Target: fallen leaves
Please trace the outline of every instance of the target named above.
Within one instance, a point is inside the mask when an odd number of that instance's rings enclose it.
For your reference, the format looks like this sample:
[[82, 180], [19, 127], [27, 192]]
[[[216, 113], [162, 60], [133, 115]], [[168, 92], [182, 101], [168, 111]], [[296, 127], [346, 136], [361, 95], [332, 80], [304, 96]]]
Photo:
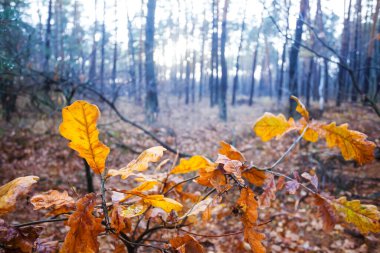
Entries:
[[97, 126], [97, 121], [100, 115], [98, 107], [85, 101], [77, 101], [62, 110], [62, 116], [63, 120], [59, 128], [61, 135], [67, 139], [70, 140], [69, 147], [78, 152], [80, 157], [84, 158], [95, 173], [100, 174], [105, 170], [105, 163], [110, 150], [106, 145], [101, 142], [98, 137], [99, 133]]
[[96, 202], [96, 195], [93, 193], [91, 193], [78, 200], [77, 205], [76, 203], [77, 209], [73, 214], [71, 214], [67, 223], [70, 229], [65, 238], [64, 242], [60, 251], [60, 253], [92, 253], [99, 252], [99, 243], [97, 240], [98, 234], [104, 230], [101, 224], [102, 218], [98, 218], [94, 217], [92, 213], [94, 209]]
[[15, 179], [0, 187], [0, 216], [12, 211], [16, 208], [15, 207], [17, 199], [24, 195], [28, 193], [33, 184], [35, 184], [39, 179], [39, 177], [35, 176], [28, 176], [24, 177], [20, 177]]

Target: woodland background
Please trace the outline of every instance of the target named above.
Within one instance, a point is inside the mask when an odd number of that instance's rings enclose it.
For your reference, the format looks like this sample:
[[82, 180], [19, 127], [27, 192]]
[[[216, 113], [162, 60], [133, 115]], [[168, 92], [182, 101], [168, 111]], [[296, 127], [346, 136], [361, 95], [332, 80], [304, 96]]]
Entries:
[[[0, 141], [0, 185], [17, 177], [32, 174], [40, 176], [40, 182], [32, 191], [39, 192], [51, 189], [66, 190], [74, 197], [99, 188], [99, 183], [74, 152], [67, 148], [67, 142], [58, 133], [62, 108], [78, 99], [83, 99], [98, 105], [102, 113], [100, 125], [101, 139], [112, 149], [106, 166], [110, 168], [121, 168], [148, 147], [164, 144], [169, 151], [167, 155], [173, 162], [176, 153], [216, 157], [219, 140], [223, 140], [236, 146], [249, 160], [261, 166], [268, 166], [282, 154], [293, 141], [294, 136], [266, 143], [261, 142], [252, 132], [252, 123], [266, 111], [295, 116], [295, 104], [288, 98], [294, 94], [303, 100], [314, 119], [349, 123], [352, 128], [367, 134], [369, 139], [379, 145], [380, 115], [379, 103], [380, 83], [380, 27], [379, 16], [380, 0], [276, 0], [272, 1], [190, 0], [130, 0], [120, 1], [85, 0], [0, 0], [0, 98], [1, 102]], [[322, 231], [322, 222], [314, 215], [315, 207], [306, 193], [302, 192], [294, 197], [281, 192], [271, 208], [263, 212], [262, 221], [273, 219], [264, 227], [268, 252], [380, 252], [380, 239], [378, 235], [363, 236], [349, 228], [338, 226], [328, 235]], [[302, 142], [281, 166], [281, 170], [315, 171], [319, 177], [321, 188], [335, 195], [346, 195], [368, 204], [380, 205], [379, 149], [373, 163], [363, 166], [344, 160], [339, 153], [326, 148], [324, 144], [309, 144]], [[206, 223], [199, 222], [198, 232], [210, 231], [218, 233], [240, 229], [231, 215], [231, 206], [220, 206], [219, 214]], [[241, 234], [225, 238], [197, 238], [211, 252], [246, 252]], [[15, 224], [43, 218], [43, 214], [31, 211], [33, 207], [26, 199], [18, 211], [3, 218]], [[45, 235], [57, 240], [63, 240], [62, 235], [66, 228], [46, 225]], [[105, 239], [101, 244], [101, 252], [111, 252], [114, 245]], [[135, 182], [125, 182], [131, 187]], [[160, 239], [167, 239], [163, 233]]]

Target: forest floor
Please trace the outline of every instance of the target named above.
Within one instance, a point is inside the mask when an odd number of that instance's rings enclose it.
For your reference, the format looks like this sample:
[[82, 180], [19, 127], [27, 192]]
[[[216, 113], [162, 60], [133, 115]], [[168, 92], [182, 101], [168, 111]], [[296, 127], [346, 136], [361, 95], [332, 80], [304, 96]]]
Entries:
[[[225, 141], [232, 144], [245, 155], [246, 159], [261, 167], [270, 165], [279, 158], [294, 140], [295, 136], [291, 134], [281, 139], [264, 143], [253, 134], [252, 124], [265, 112], [280, 113], [279, 108], [268, 99], [262, 99], [251, 107], [244, 105], [228, 108], [229, 119], [227, 123], [218, 121], [218, 108], [209, 108], [207, 101], [200, 104], [186, 106], [174, 99], [161, 100], [161, 109], [157, 123], [148, 128], [167, 143], [182, 152], [216, 158], [220, 141]], [[72, 197], [82, 196], [86, 191], [85, 178], [83, 162], [67, 146], [67, 141], [60, 136], [57, 130], [61, 120], [59, 112], [48, 116], [31, 117], [29, 112], [21, 112], [12, 124], [0, 123], [0, 185], [17, 177], [36, 174], [41, 179], [29, 195], [50, 189], [67, 190]], [[297, 195], [289, 195], [283, 191], [278, 193], [270, 208], [260, 209], [260, 222], [272, 221], [262, 226], [262, 230], [266, 235], [265, 244], [269, 252], [354, 252], [365, 253], [380, 252], [380, 236], [371, 234], [366, 236], [361, 235], [351, 227], [336, 226], [334, 230], [328, 234], [322, 231], [322, 222], [311, 197], [301, 190]], [[354, 163], [344, 161], [338, 150], [327, 149], [324, 141], [310, 144], [303, 142], [290, 154], [277, 169], [285, 173], [297, 169], [300, 174], [305, 171], [315, 170], [320, 180], [320, 190], [338, 196], [346, 196], [350, 199], [359, 199], [364, 203], [380, 206], [380, 161], [360, 167]], [[108, 167], [117, 169], [124, 166], [142, 151], [157, 144], [140, 131], [118, 119], [114, 114], [101, 107], [103, 113], [99, 124], [101, 140], [112, 148], [108, 160]], [[380, 119], [369, 108], [350, 104], [338, 108], [329, 105], [322, 116], [317, 110], [311, 110], [311, 116], [325, 122], [349, 123], [350, 128], [366, 133], [369, 139], [380, 145]], [[238, 218], [232, 215], [232, 208], [237, 196], [230, 195], [225, 198], [226, 204], [221, 205], [208, 222], [200, 222], [192, 228], [192, 232], [211, 235], [218, 235], [241, 230], [242, 225]], [[210, 238], [196, 236], [210, 252], [249, 252], [243, 241], [243, 234], [233, 236]], [[2, 218], [12, 224], [27, 222], [44, 218], [43, 212], [31, 211], [33, 208], [27, 199], [19, 201], [17, 211]], [[129, 119], [142, 123], [144, 118], [143, 108], [121, 101], [118, 106]], [[56, 240], [62, 240], [67, 229], [63, 226], [46, 224], [43, 236], [51, 236]], [[127, 188], [136, 185], [133, 181], [122, 182], [118, 179], [112, 179], [112, 185]], [[168, 240], [173, 233], [160, 233], [152, 239]], [[102, 243], [101, 252], [111, 252], [113, 245]], [[188, 192], [202, 191], [191, 184], [184, 186]], [[176, 155], [168, 153], [164, 158], [174, 159]], [[99, 185], [98, 179], [94, 179], [97, 189]], [[103, 237], [102, 242], [111, 242]], [[142, 252], [153, 252], [142, 248]]]

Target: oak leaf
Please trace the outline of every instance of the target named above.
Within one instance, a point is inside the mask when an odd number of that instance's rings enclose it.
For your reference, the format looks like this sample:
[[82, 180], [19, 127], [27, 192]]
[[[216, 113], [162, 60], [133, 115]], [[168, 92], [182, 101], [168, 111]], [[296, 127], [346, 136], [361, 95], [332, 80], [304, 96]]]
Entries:
[[124, 217], [129, 218], [135, 217], [141, 215], [148, 209], [149, 205], [145, 203], [141, 200], [141, 201], [136, 202], [131, 205], [126, 207], [122, 206], [121, 207], [122, 209], [120, 215]]
[[96, 202], [96, 195], [93, 193], [85, 195], [82, 199], [81, 197], [76, 204], [77, 210], [72, 214], [71, 214], [67, 223], [70, 229], [65, 238], [64, 242], [60, 251], [60, 253], [92, 253], [99, 252], [99, 243], [97, 240], [98, 234], [104, 230], [101, 224], [102, 220], [103, 219], [94, 217], [92, 213], [94, 209]]
[[259, 203], [261, 208], [269, 207], [271, 202], [271, 200], [275, 200], [276, 198], [276, 193], [277, 189], [275, 180], [273, 175], [270, 174], [267, 179], [266, 182], [266, 183], [263, 188], [264, 191], [263, 192], [259, 197]]
[[39, 177], [33, 176], [26, 176], [24, 177], [20, 177], [15, 179], [0, 187], [0, 216], [5, 214], [15, 209], [17, 199], [24, 195], [28, 193], [33, 184], [35, 184], [39, 179]]
[[229, 159], [233, 160], [237, 160], [243, 163], [246, 161], [244, 155], [233, 146], [223, 141], [221, 141], [220, 144], [220, 148], [218, 151], [219, 154], [227, 156]]
[[97, 106], [84, 101], [77, 101], [69, 106], [63, 108], [62, 113], [63, 120], [59, 128], [60, 134], [67, 139], [70, 140], [69, 147], [78, 152], [80, 157], [84, 158], [87, 162], [92, 170], [97, 174], [101, 174], [104, 170], [107, 157], [110, 151], [109, 147], [102, 143], [98, 138], [99, 132], [97, 128], [97, 121], [100, 116], [100, 112]]
[[51, 210], [48, 215], [58, 215], [75, 209], [75, 202], [73, 198], [68, 195], [67, 191], [60, 192], [56, 190], [49, 190], [49, 191], [38, 194], [33, 196], [30, 201], [33, 205], [34, 206], [34, 210], [45, 209], [51, 209]]
[[350, 130], [348, 128], [348, 124], [337, 126], [335, 122], [331, 123], [332, 124], [322, 126], [323, 130], [325, 130], [325, 136], [328, 147], [338, 147], [341, 151], [341, 152], [345, 160], [355, 159], [359, 164], [364, 164], [370, 162], [374, 159], [374, 150], [376, 146], [373, 142], [366, 140], [367, 136], [361, 132]]
[[162, 158], [163, 154], [163, 153], [166, 149], [164, 147], [160, 146], [156, 146], [148, 149], [142, 152], [136, 159], [131, 161], [127, 166], [122, 168], [118, 170], [111, 169], [108, 173], [108, 176], [116, 176], [120, 175], [123, 180], [127, 178], [131, 175], [136, 171], [140, 171], [139, 172], [147, 170], [149, 166], [149, 163], [157, 162]]
[[195, 215], [196, 215], [203, 212], [210, 206], [213, 201], [213, 199], [211, 198], [207, 198], [203, 200], [194, 205], [191, 209], [186, 212], [180, 219], [182, 219], [188, 216]]
[[180, 163], [169, 173], [174, 174], [181, 174], [188, 173], [196, 171], [200, 169], [213, 169], [215, 165], [210, 161], [206, 158], [202, 156], [197, 155], [185, 160], [184, 158], [180, 159]]
[[254, 168], [253, 168], [243, 171], [242, 176], [243, 178], [247, 179], [250, 183], [255, 185], [256, 186], [262, 186], [264, 183], [267, 177], [267, 175], [264, 171], [258, 170]]
[[247, 226], [252, 227], [256, 225], [256, 222], [258, 218], [258, 213], [257, 209], [258, 207], [258, 203], [255, 198], [255, 196], [253, 192], [250, 188], [243, 188], [241, 191], [239, 199], [237, 201], [237, 205], [239, 206], [243, 213], [242, 220], [245, 226]]
[[323, 228], [326, 232], [330, 232], [334, 227], [336, 223], [336, 216], [334, 212], [334, 209], [330, 202], [324, 197], [318, 194], [315, 194], [314, 197], [315, 201], [313, 202], [318, 206], [318, 210], [323, 222]]
[[125, 233], [131, 232], [132, 226], [131, 222], [129, 218], [123, 216], [122, 213], [123, 209], [118, 203], [114, 203], [112, 207], [110, 218], [111, 218], [111, 226], [114, 230], [115, 228], [116, 233], [120, 233], [121, 231]]
[[180, 253], [204, 253], [206, 252], [202, 246], [195, 238], [190, 235], [186, 234], [187, 235], [175, 237], [171, 239], [169, 241], [172, 247]]
[[262, 241], [263, 240], [265, 239], [265, 235], [254, 230], [253, 228], [249, 227], [245, 227], [244, 230], [244, 238], [249, 244], [253, 253], [265, 253], [266, 251], [265, 247], [263, 246]]
[[308, 123], [309, 119], [309, 113], [304, 105], [297, 97], [293, 96], [291, 96], [291, 100], [292, 98], [295, 102], [296, 100], [297, 105], [296, 110]]
[[287, 121], [284, 115], [280, 114], [276, 116], [270, 113], [265, 113], [262, 117], [258, 119], [254, 125], [253, 129], [257, 136], [258, 136], [265, 142], [270, 140], [276, 137], [280, 137], [287, 132], [296, 129], [294, 120], [291, 118]]
[[380, 232], [380, 213], [376, 206], [370, 205], [361, 204], [359, 200], [348, 201], [345, 196], [338, 199], [332, 202], [332, 204], [338, 215], [342, 217], [346, 222], [354, 225], [362, 234], [366, 234], [369, 232], [377, 233]]
[[178, 202], [172, 199], [164, 197], [164, 195], [145, 195], [147, 196], [143, 196], [143, 201], [155, 207], [161, 208], [162, 209], [166, 212], [169, 213], [173, 210], [178, 212], [178, 211], [182, 210], [183, 206]]

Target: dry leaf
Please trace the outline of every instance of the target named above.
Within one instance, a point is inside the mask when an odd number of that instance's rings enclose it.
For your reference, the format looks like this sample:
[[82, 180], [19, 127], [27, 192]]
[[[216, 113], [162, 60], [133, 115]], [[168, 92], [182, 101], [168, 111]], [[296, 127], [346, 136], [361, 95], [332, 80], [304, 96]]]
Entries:
[[127, 166], [120, 169], [121, 170], [116, 170], [112, 169], [108, 171], [108, 176], [116, 176], [120, 175], [123, 180], [127, 178], [131, 175], [132, 175], [134, 171], [144, 171], [148, 169], [150, 161], [151, 162], [157, 162], [162, 158], [163, 154], [163, 153], [166, 149], [164, 147], [160, 146], [156, 146], [148, 149], [144, 151], [134, 160], [130, 162]]
[[100, 175], [104, 170], [107, 157], [110, 151], [109, 147], [100, 142], [98, 137], [99, 133], [97, 126], [97, 121], [100, 115], [98, 107], [85, 101], [77, 101], [69, 106], [63, 108], [62, 113], [63, 121], [59, 128], [60, 134], [67, 139], [70, 140], [69, 147], [78, 152], [80, 157], [84, 158], [95, 173]]
[[263, 193], [259, 196], [259, 203], [261, 208], [271, 207], [270, 206], [271, 201], [276, 199], [276, 193], [277, 189], [274, 177], [275, 176], [271, 175], [267, 177], [266, 183], [263, 188], [264, 189]]
[[180, 219], [182, 219], [188, 216], [195, 215], [199, 214], [200, 213], [205, 211], [211, 204], [213, 200], [213, 199], [209, 197], [199, 202], [195, 205], [183, 215]]
[[114, 230], [115, 228], [116, 233], [120, 233], [122, 231], [125, 233], [127, 233], [131, 231], [132, 227], [131, 220], [130, 222], [129, 218], [123, 216], [122, 213], [123, 210], [121, 206], [117, 203], [113, 204], [110, 217], [111, 219], [111, 226]]
[[181, 174], [188, 173], [196, 171], [200, 169], [206, 169], [206, 171], [209, 167], [212, 171], [215, 166], [214, 163], [213, 163], [206, 158], [202, 156], [197, 156], [192, 157], [188, 159], [183, 159], [185, 158], [180, 159], [180, 163], [169, 173], [174, 174]]
[[96, 202], [96, 195], [93, 193], [91, 193], [78, 200], [76, 204], [77, 208], [75, 212], [71, 214], [67, 223], [70, 229], [65, 239], [61, 249], [59, 253], [92, 253], [99, 252], [99, 243], [97, 240], [98, 234], [104, 230], [101, 224], [102, 220], [103, 219], [94, 217], [92, 213], [94, 209]]
[[267, 179], [267, 174], [263, 171], [258, 170], [254, 168], [250, 168], [252, 169], [246, 170], [242, 173], [242, 177], [248, 180], [250, 183], [255, 185], [256, 186], [261, 186], [264, 184], [266, 177]]
[[306, 108], [303, 104], [297, 97], [293, 96], [291, 96], [291, 100], [292, 98], [297, 104], [296, 111], [301, 114], [301, 115], [308, 123], [309, 119], [309, 113]]
[[340, 149], [343, 156], [345, 160], [355, 159], [359, 164], [364, 164], [370, 162], [374, 159], [374, 150], [376, 146], [373, 142], [366, 140], [367, 136], [364, 134], [357, 131], [349, 130], [348, 128], [348, 124], [344, 124], [337, 127], [335, 122], [331, 123], [332, 124], [322, 126], [323, 130], [325, 130], [325, 135], [327, 144], [329, 148], [336, 147]]
[[56, 215], [70, 211], [75, 209], [75, 202], [73, 198], [68, 195], [67, 191], [61, 192], [54, 190], [49, 190], [49, 191], [42, 193], [36, 195], [32, 197], [30, 201], [33, 205], [34, 206], [34, 210], [45, 209], [52, 209], [49, 215]]
[[203, 253], [207, 252], [204, 249], [195, 238], [190, 235], [186, 234], [187, 235], [175, 237], [169, 240], [170, 243], [173, 248], [181, 253]]
[[120, 215], [127, 218], [131, 218], [143, 214], [148, 208], [150, 206], [142, 201], [139, 201], [127, 207], [121, 206], [122, 208], [121, 214]]
[[219, 154], [224, 155], [230, 159], [231, 160], [237, 160], [243, 163], [246, 161], [244, 155], [233, 146], [223, 141], [221, 141], [220, 144], [221, 147], [220, 148], [218, 151]]
[[15, 208], [16, 203], [17, 199], [24, 195], [28, 193], [33, 184], [35, 184], [39, 179], [39, 177], [35, 176], [28, 176], [24, 177], [20, 177], [15, 179], [0, 187], [0, 216], [14, 210]]
[[367, 205], [361, 204], [359, 200], [348, 201], [345, 196], [338, 199], [332, 202], [332, 204], [338, 215], [342, 217], [348, 223], [355, 225], [362, 234], [366, 234], [369, 232], [377, 233], [380, 232], [380, 213], [376, 206], [372, 205]]
[[314, 203], [318, 206], [318, 210], [323, 222], [323, 228], [326, 232], [330, 232], [334, 227], [336, 223], [336, 219], [333, 206], [322, 196], [318, 194], [314, 194], [315, 199]]
[[172, 199], [164, 197], [164, 195], [148, 195], [143, 197], [143, 201], [155, 207], [161, 208], [162, 209], [166, 212], [169, 213], [173, 210], [178, 211], [182, 210], [183, 206], [178, 202]]
[[287, 132], [291, 130], [296, 129], [295, 124], [293, 119], [291, 118], [287, 121], [284, 115], [280, 114], [276, 116], [270, 113], [265, 113], [262, 117], [258, 119], [254, 125], [253, 129], [257, 136], [258, 136], [265, 142], [270, 140], [274, 138], [275, 137], [280, 137]]

